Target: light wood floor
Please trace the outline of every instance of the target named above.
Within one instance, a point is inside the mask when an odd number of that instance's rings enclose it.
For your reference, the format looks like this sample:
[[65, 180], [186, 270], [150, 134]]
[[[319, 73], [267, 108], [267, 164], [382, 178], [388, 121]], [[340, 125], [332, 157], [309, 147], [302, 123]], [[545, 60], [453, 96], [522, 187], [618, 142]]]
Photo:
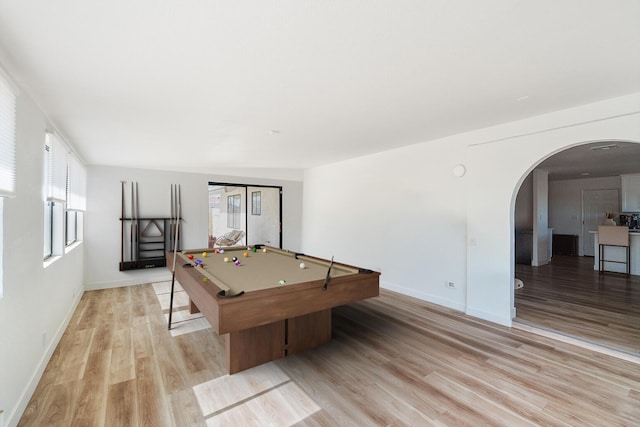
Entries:
[[230, 376], [223, 373], [223, 349], [220, 339], [207, 329], [171, 337], [152, 285], [86, 292], [21, 419], [20, 426], [255, 426], [457, 426], [461, 425], [522, 426], [635, 426], [640, 425], [640, 366], [526, 332], [494, 325], [385, 290], [378, 298], [334, 309], [334, 341], [318, 348]]
[[631, 354], [640, 355], [640, 277], [613, 273], [600, 274], [593, 270], [593, 257], [554, 256], [550, 264], [539, 267], [516, 265], [516, 276], [524, 282], [525, 286], [515, 292], [516, 319], [537, 325], [624, 351]]

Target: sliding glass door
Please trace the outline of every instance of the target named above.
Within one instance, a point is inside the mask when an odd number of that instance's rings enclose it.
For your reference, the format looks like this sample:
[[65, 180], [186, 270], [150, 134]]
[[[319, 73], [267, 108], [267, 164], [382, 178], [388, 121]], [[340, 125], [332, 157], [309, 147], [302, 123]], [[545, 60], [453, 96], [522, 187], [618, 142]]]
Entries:
[[282, 188], [278, 187], [220, 183], [209, 183], [209, 247], [266, 244], [272, 246], [281, 247], [281, 231]]

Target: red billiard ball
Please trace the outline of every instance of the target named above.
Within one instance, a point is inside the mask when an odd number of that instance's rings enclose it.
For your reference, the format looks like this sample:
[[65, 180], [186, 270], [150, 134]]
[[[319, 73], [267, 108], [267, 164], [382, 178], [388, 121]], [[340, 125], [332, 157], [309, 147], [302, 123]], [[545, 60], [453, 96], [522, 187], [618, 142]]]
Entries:
[[188, 258], [191, 260], [195, 257], [191, 254], [187, 256], [189, 257]]

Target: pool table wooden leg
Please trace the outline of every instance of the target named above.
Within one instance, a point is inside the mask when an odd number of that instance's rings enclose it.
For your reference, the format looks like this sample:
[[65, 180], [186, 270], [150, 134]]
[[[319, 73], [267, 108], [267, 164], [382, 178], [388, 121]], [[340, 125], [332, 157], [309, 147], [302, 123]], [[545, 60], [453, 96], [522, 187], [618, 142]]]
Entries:
[[226, 366], [230, 375], [280, 358], [313, 348], [331, 341], [331, 309], [320, 311], [243, 330], [230, 333], [224, 335], [225, 342]]
[[313, 348], [331, 341], [331, 317], [332, 309], [325, 310], [289, 319], [288, 320], [288, 336], [287, 355], [291, 355], [305, 350]]
[[200, 313], [200, 311], [199, 309], [191, 299], [189, 299], [189, 313], [191, 314]]
[[225, 334], [225, 346], [227, 370], [231, 374], [274, 360], [284, 357], [285, 355], [283, 344], [285, 340], [285, 321], [281, 320], [273, 323], [231, 333]]

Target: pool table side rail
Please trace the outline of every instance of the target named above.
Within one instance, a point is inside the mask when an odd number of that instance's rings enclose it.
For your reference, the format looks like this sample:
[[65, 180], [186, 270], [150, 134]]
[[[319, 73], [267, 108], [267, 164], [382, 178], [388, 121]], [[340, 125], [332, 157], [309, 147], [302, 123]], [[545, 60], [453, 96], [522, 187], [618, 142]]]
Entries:
[[[218, 332], [219, 328], [219, 313], [216, 295], [221, 290], [214, 284], [209, 282], [209, 286], [202, 286], [202, 275], [194, 268], [186, 268], [176, 262], [175, 275], [176, 279], [188, 295], [190, 300], [210, 323], [214, 331]], [[167, 254], [168, 266], [173, 264], [173, 253], [169, 252]]]
[[[316, 311], [324, 310], [379, 295], [379, 272], [364, 273], [356, 273], [331, 278], [326, 291], [322, 291], [324, 279], [281, 287], [254, 291], [235, 298], [220, 298], [216, 295], [223, 289], [210, 280], [206, 282], [202, 281], [203, 273], [196, 268], [186, 267], [176, 262], [176, 278], [194, 303], [207, 319], [216, 333], [220, 335], [231, 332], [258, 326]], [[173, 253], [167, 253], [168, 265], [172, 265]], [[349, 266], [357, 272], [357, 268]]]
[[372, 273], [363, 275], [342, 276], [331, 280], [326, 291], [322, 291], [323, 280], [306, 283], [283, 288], [275, 288], [270, 290], [258, 291], [243, 295], [232, 302], [218, 305], [219, 315], [218, 332], [222, 334], [299, 316], [313, 312], [317, 312], [364, 299], [379, 296], [379, 273]]
[[[264, 245], [258, 245], [262, 248], [265, 248], [269, 251], [275, 252], [293, 258], [297, 258], [303, 261], [306, 260], [320, 264], [326, 265], [328, 269], [330, 262], [330, 260], [309, 255], [302, 253], [291, 251], [281, 249]], [[227, 252], [241, 251], [245, 253], [248, 249], [244, 247], [237, 247], [216, 248], [218, 249], [207, 248], [183, 250], [181, 253], [186, 261], [188, 254], [196, 255], [200, 255], [204, 252], [209, 253], [215, 253], [216, 250], [223, 249]], [[349, 270], [354, 273], [358, 272], [360, 268], [346, 264], [337, 262], [334, 262], [334, 266], [345, 270]]]
[[[302, 262], [313, 263], [317, 265], [324, 266], [328, 269], [330, 261], [320, 258], [284, 250], [277, 248], [267, 247], [269, 251], [300, 260]], [[194, 267], [200, 274], [210, 282], [213, 282], [218, 288], [226, 293], [233, 292], [240, 292], [240, 290], [233, 291], [231, 286], [226, 283], [224, 279], [215, 274], [211, 268], [200, 269], [199, 267]], [[333, 282], [338, 276], [351, 275], [359, 273], [361, 269], [350, 265], [334, 262], [332, 267], [330, 279]], [[190, 255], [200, 255], [204, 252], [213, 253], [215, 249], [193, 249], [189, 250], [184, 250], [178, 254], [177, 262], [183, 267], [187, 265], [193, 266], [194, 262], [187, 257]], [[235, 247], [227, 253], [231, 254], [234, 251], [240, 251], [245, 252], [247, 249], [243, 247]], [[261, 289], [252, 289], [251, 285], [248, 289], [241, 289], [248, 293], [259, 292]], [[290, 283], [285, 287], [295, 286], [295, 283]], [[205, 279], [202, 283], [206, 283]], [[305, 281], [303, 284], [309, 283]], [[279, 286], [272, 286], [274, 288]]]

